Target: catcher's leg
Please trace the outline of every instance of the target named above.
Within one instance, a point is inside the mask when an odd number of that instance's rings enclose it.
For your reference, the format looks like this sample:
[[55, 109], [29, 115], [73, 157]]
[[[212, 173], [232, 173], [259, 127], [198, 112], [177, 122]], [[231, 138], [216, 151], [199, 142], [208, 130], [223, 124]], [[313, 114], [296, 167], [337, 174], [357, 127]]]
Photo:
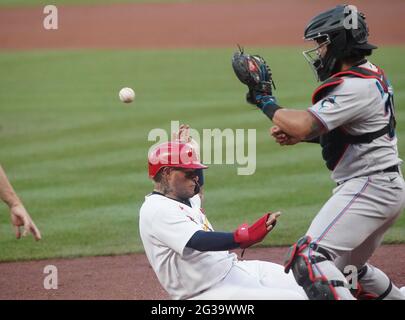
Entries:
[[385, 175], [376, 175], [371, 177], [361, 177], [350, 180], [334, 189], [334, 193], [314, 219], [307, 233], [314, 239], [302, 238], [297, 244], [293, 246], [286, 260], [286, 270], [292, 269], [294, 275], [297, 281], [304, 289], [310, 299], [353, 299], [346, 280], [342, 272], [343, 268], [337, 261], [345, 255], [350, 265], [361, 266], [366, 262], [378, 245], [378, 241], [370, 242], [367, 248], [361, 245], [369, 239], [378, 239], [393, 222], [398, 215], [399, 210], [403, 209], [403, 181], [398, 179], [392, 181]]
[[[341, 255], [334, 261], [336, 265], [340, 270], [344, 271], [344, 268], [349, 265], [357, 267], [355, 275], [348, 273], [349, 279], [357, 276], [356, 280], [357, 287], [351, 289], [353, 295], [359, 300], [370, 299], [396, 299], [405, 299], [405, 295], [395, 286], [384, 272], [368, 263], [367, 260], [381, 243], [383, 239], [384, 234], [396, 219], [387, 220], [387, 221], [359, 246], [351, 252]], [[394, 217], [399, 216], [401, 212], [398, 212]]]
[[329, 252], [315, 243], [309, 236], [305, 236], [300, 239], [288, 251], [284, 264], [286, 274], [291, 269], [297, 282], [305, 291], [309, 299], [314, 300], [326, 300], [353, 299], [353, 297], [348, 289], [347, 281], [343, 274], [339, 271], [333, 263]]

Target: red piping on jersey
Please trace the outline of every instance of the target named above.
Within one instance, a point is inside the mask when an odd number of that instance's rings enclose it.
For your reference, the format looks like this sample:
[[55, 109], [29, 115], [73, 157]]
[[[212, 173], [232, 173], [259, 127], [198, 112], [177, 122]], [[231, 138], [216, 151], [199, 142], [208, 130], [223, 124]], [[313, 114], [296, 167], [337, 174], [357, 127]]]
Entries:
[[368, 69], [364, 68], [363, 67], [364, 70], [369, 71], [375, 74], [376, 75], [372, 75], [368, 76], [354, 71], [343, 71], [335, 74], [333, 77], [338, 77], [350, 74], [357, 76], [361, 78], [370, 79], [374, 79], [378, 80], [383, 87], [385, 92], [389, 91], [388, 90], [387, 86], [383, 80], [380, 78], [385, 76], [384, 75], [383, 73], [378, 73]]
[[[373, 75], [365, 75], [361, 73], [352, 70], [344, 71], [339, 72], [331, 76], [331, 79], [336, 77], [340, 77], [351, 74], [352, 75], [362, 78], [367, 79], [376, 79], [382, 86], [384, 90], [384, 92], [388, 92], [388, 88], [386, 83], [385, 82], [385, 74], [384, 74], [383, 70], [378, 67], [377, 68], [378, 72], [362, 67], [358, 67], [368, 72], [375, 74]], [[326, 83], [322, 85], [316, 89], [312, 96], [312, 103], [315, 104], [315, 100], [316, 96], [319, 92], [325, 88], [338, 85], [342, 83], [343, 79], [341, 79], [341, 78], [337, 80], [332, 82]]]
[[333, 82], [327, 83], [324, 84], [317, 88], [314, 92], [312, 96], [312, 103], [315, 104], [315, 98], [318, 93], [325, 88], [332, 86], [334, 86], [340, 84], [345, 80], [341, 79], [338, 79], [338, 80]]
[[365, 71], [373, 73], [380, 76], [383, 75], [381, 76], [385, 76], [385, 74], [383, 70], [384, 69], [382, 69], [377, 66], [375, 66], [377, 69], [377, 71], [372, 70], [364, 67], [357, 67], [364, 70], [365, 70]]

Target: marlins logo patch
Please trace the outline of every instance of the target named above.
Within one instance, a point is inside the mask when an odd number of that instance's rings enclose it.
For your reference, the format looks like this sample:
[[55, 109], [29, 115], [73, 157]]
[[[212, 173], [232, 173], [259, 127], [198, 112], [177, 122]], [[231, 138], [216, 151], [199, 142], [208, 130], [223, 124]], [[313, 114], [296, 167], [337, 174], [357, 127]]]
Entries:
[[331, 96], [329, 97], [328, 97], [322, 100], [322, 101], [320, 105], [319, 110], [323, 109], [326, 105], [325, 104], [327, 103], [334, 104], [336, 100], [336, 96]]

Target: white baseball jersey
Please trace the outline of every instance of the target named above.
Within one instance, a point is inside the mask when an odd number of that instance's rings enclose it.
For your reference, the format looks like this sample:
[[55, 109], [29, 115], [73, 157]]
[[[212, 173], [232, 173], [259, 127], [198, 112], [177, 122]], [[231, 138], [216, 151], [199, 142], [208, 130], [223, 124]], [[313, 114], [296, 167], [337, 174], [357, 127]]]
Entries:
[[[351, 135], [360, 135], [365, 133], [378, 131], [386, 126], [389, 121], [390, 114], [386, 109], [386, 105], [387, 99], [390, 99], [390, 95], [384, 92], [379, 82], [375, 78], [367, 79], [352, 77], [344, 77], [343, 83], [332, 89], [329, 95], [315, 104], [308, 110], [318, 118], [329, 131], [339, 127]], [[402, 160], [398, 158], [397, 141], [396, 137], [390, 139], [388, 135], [384, 135], [369, 143], [349, 145], [339, 162], [336, 166], [332, 174], [332, 178], [337, 182], [345, 181], [354, 177], [367, 176], [392, 166], [401, 164]], [[377, 68], [368, 61], [364, 65], [358, 66], [377, 72]], [[392, 92], [392, 87], [388, 89]]]
[[236, 254], [225, 251], [218, 251], [202, 252], [186, 247], [186, 245], [194, 233], [199, 230], [214, 230], [200, 208], [200, 199], [198, 195], [190, 199], [192, 207], [158, 194], [151, 194], [145, 197], [145, 201], [140, 210], [140, 220], [139, 225], [141, 237], [147, 257], [161, 284], [173, 299], [187, 299], [213, 286], [222, 280], [227, 275], [237, 258]]

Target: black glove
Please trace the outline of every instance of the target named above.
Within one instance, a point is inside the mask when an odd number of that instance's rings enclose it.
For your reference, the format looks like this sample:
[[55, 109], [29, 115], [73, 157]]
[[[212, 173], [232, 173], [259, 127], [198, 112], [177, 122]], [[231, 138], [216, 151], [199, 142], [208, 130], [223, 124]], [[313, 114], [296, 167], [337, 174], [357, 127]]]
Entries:
[[235, 52], [232, 59], [232, 66], [235, 73], [239, 80], [249, 88], [246, 97], [247, 102], [256, 105], [260, 102], [255, 97], [259, 95], [264, 96], [272, 96], [272, 88], [275, 88], [271, 71], [264, 59], [258, 55], [253, 55], [245, 54], [242, 48], [239, 47], [239, 51]]

